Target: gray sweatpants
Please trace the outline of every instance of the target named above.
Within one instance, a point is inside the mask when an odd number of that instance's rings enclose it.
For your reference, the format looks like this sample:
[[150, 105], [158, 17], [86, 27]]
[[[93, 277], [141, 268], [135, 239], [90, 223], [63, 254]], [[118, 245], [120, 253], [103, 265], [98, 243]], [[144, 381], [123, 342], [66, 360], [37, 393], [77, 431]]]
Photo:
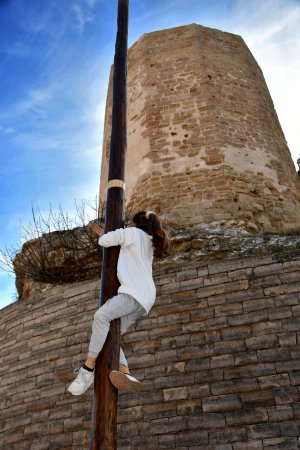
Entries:
[[[110, 299], [95, 312], [92, 328], [92, 335], [90, 340], [88, 357], [96, 358], [100, 352], [105, 342], [110, 326], [110, 322], [115, 319], [120, 318], [121, 320], [120, 332], [122, 336], [128, 328], [141, 316], [145, 314], [145, 309], [131, 296], [127, 294], [118, 294]], [[120, 347], [120, 364], [128, 365], [123, 351]]]

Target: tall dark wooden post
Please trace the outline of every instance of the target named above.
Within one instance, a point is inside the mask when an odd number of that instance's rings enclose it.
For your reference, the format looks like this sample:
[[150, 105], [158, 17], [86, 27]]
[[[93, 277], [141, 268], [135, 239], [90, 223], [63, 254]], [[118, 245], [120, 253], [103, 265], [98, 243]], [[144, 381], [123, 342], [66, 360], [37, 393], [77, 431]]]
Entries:
[[[118, 25], [115, 50], [113, 88], [112, 124], [107, 199], [105, 225], [105, 232], [111, 231], [124, 226], [124, 179], [125, 157], [127, 142], [127, 65], [128, 19], [129, 0], [118, 0]], [[95, 375], [94, 396], [93, 415], [91, 433], [91, 450], [109, 450], [116, 449], [117, 431], [117, 413], [118, 391], [111, 384], [109, 378], [110, 371], [119, 368], [119, 319], [112, 322], [107, 340], [96, 362]], [[117, 264], [119, 252], [119, 247], [104, 248], [102, 267], [100, 302], [100, 306], [117, 293], [118, 286], [117, 273]]]

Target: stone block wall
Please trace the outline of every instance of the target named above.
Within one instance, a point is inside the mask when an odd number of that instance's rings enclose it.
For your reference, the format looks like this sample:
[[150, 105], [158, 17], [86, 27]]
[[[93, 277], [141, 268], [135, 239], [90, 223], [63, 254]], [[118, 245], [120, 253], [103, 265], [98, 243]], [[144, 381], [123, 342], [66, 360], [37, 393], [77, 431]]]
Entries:
[[[136, 331], [141, 333], [140, 342], [133, 341], [139, 334], [127, 335], [126, 340], [132, 352], [132, 364], [136, 369], [135, 373], [149, 386], [150, 394], [155, 392], [155, 403], [149, 403], [149, 391], [140, 397], [126, 395], [120, 396], [120, 447], [125, 449], [140, 448], [223, 449], [299, 448], [298, 438], [300, 434], [299, 395], [300, 356], [299, 349], [300, 328], [299, 277], [300, 261], [277, 262], [271, 256], [262, 259], [236, 260], [214, 264], [189, 266], [161, 273], [155, 278], [160, 291], [158, 303], [151, 315], [150, 322], [146, 329], [142, 321], [137, 324]], [[146, 359], [144, 353], [147, 346], [149, 354]]]
[[[144, 383], [144, 391], [138, 394], [119, 394], [118, 449], [126, 450], [155, 449], [241, 450], [248, 449], [298, 449], [300, 432], [300, 345], [300, 258], [270, 256], [238, 258], [216, 262], [193, 259], [186, 261], [177, 258], [156, 265], [155, 278], [158, 294], [156, 305], [148, 316], [142, 318], [124, 337], [124, 348], [133, 374]], [[58, 286], [43, 285], [30, 297], [4, 308], [0, 313], [0, 448], [4, 450], [88, 449], [92, 402], [92, 389], [78, 399], [66, 393], [66, 387], [73, 378], [72, 370], [80, 365], [87, 349], [92, 317], [97, 304], [98, 289], [96, 281]]]
[[91, 405], [90, 392], [82, 402], [75, 405], [73, 399], [66, 394], [66, 382], [71, 379], [73, 369], [80, 365], [80, 358], [85, 350], [88, 337], [88, 323], [92, 318], [96, 303], [96, 282], [86, 282], [70, 285], [52, 287], [44, 285], [27, 299], [21, 300], [1, 310], [0, 314], [1, 318], [0, 333], [1, 337], [0, 352], [1, 367], [0, 372], [0, 449], [11, 449], [86, 448], [85, 440], [81, 438], [84, 426], [89, 426], [90, 418], [88, 411]]

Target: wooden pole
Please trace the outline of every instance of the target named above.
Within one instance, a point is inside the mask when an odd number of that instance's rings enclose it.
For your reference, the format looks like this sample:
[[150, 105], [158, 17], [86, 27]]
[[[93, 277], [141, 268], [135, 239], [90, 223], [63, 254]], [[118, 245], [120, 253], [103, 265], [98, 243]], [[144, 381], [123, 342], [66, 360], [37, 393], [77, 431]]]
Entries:
[[[128, 18], [129, 0], [118, 0], [118, 24], [115, 51], [114, 66], [112, 113], [112, 124], [107, 198], [105, 222], [105, 233], [124, 226], [124, 180], [125, 158], [127, 143], [127, 59], [128, 33]], [[110, 331], [105, 344], [97, 360], [95, 370], [93, 414], [91, 432], [91, 444], [90, 449], [112, 450], [117, 448], [116, 444], [117, 438], [117, 413], [118, 391], [110, 384], [109, 375], [111, 370], [118, 370], [119, 364], [119, 319], [111, 323]], [[100, 306], [104, 304], [107, 300], [117, 294], [118, 285], [117, 272], [117, 264], [119, 252], [119, 247], [111, 247], [103, 250], [100, 299]]]

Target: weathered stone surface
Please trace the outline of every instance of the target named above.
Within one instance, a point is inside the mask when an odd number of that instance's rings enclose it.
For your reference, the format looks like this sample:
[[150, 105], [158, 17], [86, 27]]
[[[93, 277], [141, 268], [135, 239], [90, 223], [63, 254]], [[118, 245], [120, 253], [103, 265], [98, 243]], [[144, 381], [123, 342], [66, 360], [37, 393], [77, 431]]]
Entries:
[[[181, 289], [181, 283], [167, 294], [161, 292], [150, 315], [142, 318], [124, 336], [124, 348], [134, 375], [143, 381], [145, 390], [138, 394], [119, 394], [118, 444], [120, 449], [144, 448], [152, 450], [154, 442], [157, 448], [201, 448], [214, 450], [220, 448], [243, 449], [294, 448], [300, 418], [299, 395], [299, 352], [296, 327], [290, 316], [271, 320], [262, 312], [284, 308], [284, 316], [297, 305], [299, 290], [288, 296], [276, 293], [263, 296], [262, 291], [251, 285], [252, 270], [262, 265], [264, 274], [268, 271], [267, 264], [273, 264], [269, 271], [282, 267], [283, 274], [285, 262], [275, 267], [272, 258], [247, 258], [247, 266], [252, 267], [242, 280], [248, 281], [246, 290], [242, 284], [239, 291], [220, 294], [220, 279], [227, 286], [230, 273], [244, 263], [242, 259], [215, 263], [191, 260], [188, 271], [185, 263], [171, 263], [168, 259], [160, 263], [158, 278], [161, 287], [173, 282], [194, 282], [196, 272], [202, 277], [211, 273], [219, 283], [188, 291]], [[66, 392], [66, 387], [73, 377], [73, 369], [81, 364], [87, 350], [93, 312], [98, 306], [98, 287], [95, 281], [49, 287], [45, 294], [41, 292], [3, 309], [0, 315], [0, 357], [5, 364], [0, 366], [1, 446], [6, 450], [28, 448], [77, 448], [88, 447], [92, 400], [92, 390], [86, 393], [84, 399], [70, 398]], [[201, 292], [212, 288], [208, 302]], [[218, 278], [217, 266], [220, 274], [228, 274]], [[255, 315], [255, 301], [259, 307]], [[296, 280], [289, 285], [298, 285]], [[43, 439], [37, 437], [42, 433]]]
[[[299, 181], [269, 93], [260, 69], [242, 39], [238, 36], [193, 24], [166, 30], [145, 34], [129, 49], [128, 68], [128, 141], [126, 187], [127, 205], [129, 210], [152, 209], [167, 215], [168, 222], [177, 227], [202, 223], [217, 223], [224, 227], [240, 226], [251, 232], [262, 230], [269, 232], [283, 231], [300, 225], [299, 190]], [[106, 108], [100, 195], [103, 200], [106, 191], [109, 147], [111, 130], [112, 88], [112, 76], [111, 72]], [[256, 269], [255, 275], [277, 274], [282, 263], [274, 261], [271, 267]]]
[[240, 400], [238, 395], [232, 394], [228, 394], [226, 395], [216, 396], [203, 399], [202, 403], [203, 411], [206, 412], [218, 412], [225, 411], [238, 410], [242, 409], [242, 404]]

